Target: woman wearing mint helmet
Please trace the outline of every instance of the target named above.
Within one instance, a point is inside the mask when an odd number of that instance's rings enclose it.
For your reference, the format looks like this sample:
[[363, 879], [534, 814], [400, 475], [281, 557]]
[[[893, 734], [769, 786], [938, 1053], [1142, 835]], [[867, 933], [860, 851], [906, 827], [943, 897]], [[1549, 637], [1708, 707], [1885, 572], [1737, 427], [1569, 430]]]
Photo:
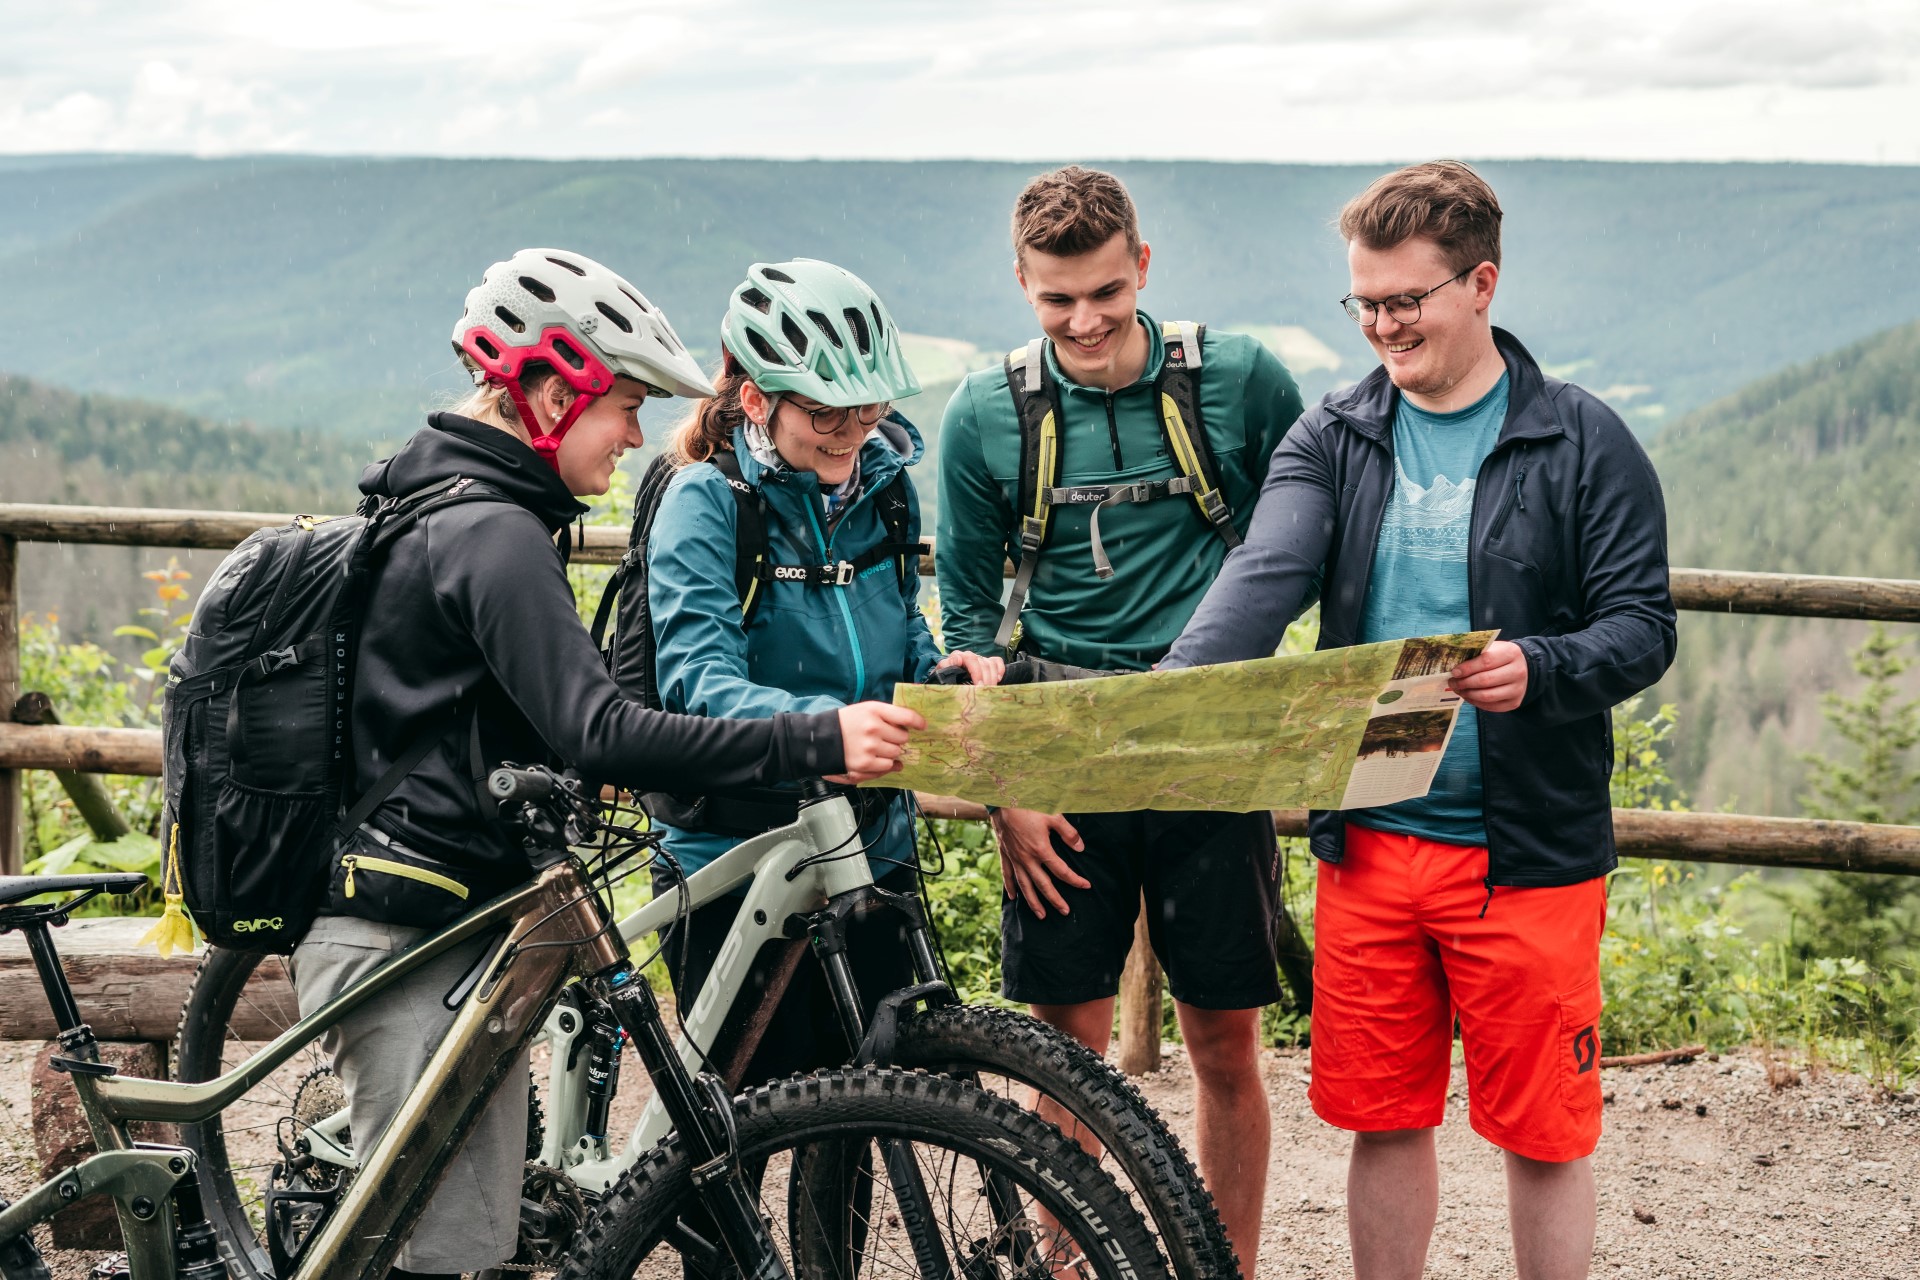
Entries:
[[[661, 502], [648, 547], [648, 588], [659, 695], [666, 710], [734, 718], [823, 711], [867, 699], [888, 699], [896, 681], [921, 682], [935, 666], [965, 665], [977, 685], [998, 682], [1002, 661], [961, 653], [942, 659], [918, 604], [918, 559], [904, 547], [919, 538], [919, 506], [906, 471], [923, 453], [918, 431], [889, 406], [921, 389], [901, 351], [900, 332], [874, 292], [856, 276], [829, 263], [801, 260], [753, 266], [732, 294], [722, 326], [724, 361], [714, 396], [704, 400], [672, 442], [679, 469]], [[846, 1060], [849, 1050], [816, 966], [801, 965], [742, 1078], [757, 1081]], [[699, 828], [668, 826], [667, 848], [689, 874], [753, 834], [792, 819], [793, 798], [761, 792], [749, 801], [712, 797]], [[916, 877], [911, 802], [903, 793], [863, 793], [862, 836], [878, 882], [909, 892]], [[693, 914], [683, 939], [672, 939], [666, 955], [683, 1003], [696, 997], [732, 922], [738, 902], [717, 902]], [[913, 980], [902, 935], [893, 921], [866, 923], [870, 941], [852, 947], [857, 985], [868, 1002]], [[735, 576], [739, 554], [737, 479], [765, 513], [769, 569], [751, 583], [745, 602]]]

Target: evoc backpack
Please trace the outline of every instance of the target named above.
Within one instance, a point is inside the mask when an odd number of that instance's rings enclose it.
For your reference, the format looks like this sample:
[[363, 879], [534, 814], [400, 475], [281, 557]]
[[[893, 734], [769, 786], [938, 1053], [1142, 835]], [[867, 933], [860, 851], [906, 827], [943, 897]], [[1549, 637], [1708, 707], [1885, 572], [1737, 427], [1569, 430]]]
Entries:
[[[919, 572], [919, 558], [930, 551], [926, 545], [910, 538], [911, 513], [903, 470], [873, 497], [886, 534], [881, 542], [857, 556], [827, 564], [782, 564], [773, 562], [765, 497], [743, 477], [736, 455], [719, 450], [705, 464], [719, 469], [735, 499], [737, 517], [734, 580], [741, 603], [743, 630], [750, 627], [768, 582], [797, 581], [812, 587], [847, 587], [868, 567], [895, 559], [903, 585]], [[628, 549], [606, 587], [592, 623], [592, 637], [622, 694], [652, 709], [663, 709], [655, 667], [654, 634], [649, 602], [648, 549], [659, 507], [678, 467], [664, 454], [648, 465], [636, 493]], [[652, 817], [673, 826], [738, 836], [752, 836], [793, 821], [798, 799], [792, 791], [754, 787], [712, 796], [684, 796], [660, 792], [642, 793], [639, 801]]]
[[301, 939], [324, 901], [330, 851], [338, 833], [352, 831], [428, 753], [439, 734], [423, 733], [344, 814], [343, 788], [351, 766], [352, 675], [366, 590], [379, 559], [398, 536], [431, 510], [472, 499], [508, 500], [489, 486], [463, 477], [401, 499], [366, 499], [355, 517], [299, 517], [289, 525], [262, 529], [247, 537], [216, 569], [196, 606], [186, 641], [172, 660], [164, 696], [163, 844], [176, 852], [165, 870], [195, 923], [210, 942], [226, 948], [287, 954]]

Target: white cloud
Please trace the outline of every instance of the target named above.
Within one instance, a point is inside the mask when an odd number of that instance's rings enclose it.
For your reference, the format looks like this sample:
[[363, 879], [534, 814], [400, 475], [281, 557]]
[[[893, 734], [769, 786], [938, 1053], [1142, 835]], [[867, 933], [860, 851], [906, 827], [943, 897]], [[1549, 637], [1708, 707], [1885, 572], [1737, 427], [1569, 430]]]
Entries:
[[238, 0], [78, 0], [12, 17], [0, 67], [0, 151], [84, 149], [561, 155], [1000, 156], [1015, 158], [1174, 156], [1274, 160], [1384, 160], [1429, 154], [1920, 161], [1920, 6], [1909, 0], [1751, 0], [1560, 0], [1346, 0], [1342, 5], [1144, 0], [977, 0], [973, 3], [738, 0], [343, 0], [297, 7]]

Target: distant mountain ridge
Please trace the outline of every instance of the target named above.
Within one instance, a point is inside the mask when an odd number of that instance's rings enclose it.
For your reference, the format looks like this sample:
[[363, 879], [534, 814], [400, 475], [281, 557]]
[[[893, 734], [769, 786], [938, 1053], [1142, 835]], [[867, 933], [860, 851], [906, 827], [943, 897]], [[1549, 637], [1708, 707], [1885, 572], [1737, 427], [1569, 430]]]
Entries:
[[[12, 323], [2, 362], [15, 371], [79, 388], [154, 399], [216, 417], [393, 437], [409, 431], [423, 405], [461, 384], [446, 338], [461, 298], [487, 263], [524, 244], [562, 244], [602, 258], [633, 277], [708, 359], [725, 294], [750, 261], [809, 255], [854, 268], [881, 290], [904, 329], [1007, 351], [1035, 328], [1013, 279], [1006, 218], [1014, 193], [1041, 164], [704, 161], [561, 162], [273, 157], [207, 160], [166, 157], [17, 157], [0, 166], [0, 257]], [[1655, 165], [1503, 161], [1482, 166], [1506, 206], [1506, 273], [1495, 318], [1521, 335], [1542, 361], [1609, 398], [1643, 433], [1779, 367], [1920, 315], [1920, 293], [1886, 286], [1920, 267], [1920, 169], [1797, 165]], [[1364, 374], [1374, 358], [1335, 304], [1346, 288], [1343, 250], [1329, 222], [1378, 167], [1126, 162], [1111, 165], [1132, 187], [1156, 253], [1143, 305], [1156, 316], [1259, 328], [1296, 357], [1309, 397]]]

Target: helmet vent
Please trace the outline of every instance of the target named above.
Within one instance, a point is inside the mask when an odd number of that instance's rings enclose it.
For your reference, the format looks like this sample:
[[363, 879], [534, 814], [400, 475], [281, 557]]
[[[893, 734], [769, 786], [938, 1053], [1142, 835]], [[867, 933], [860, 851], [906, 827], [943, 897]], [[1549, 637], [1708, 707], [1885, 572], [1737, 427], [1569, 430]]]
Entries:
[[649, 309], [645, 301], [629, 289], [622, 287], [621, 291], [644, 315]]
[[781, 321], [782, 333], [798, 355], [805, 357], [809, 344], [807, 337], [790, 315], [782, 314]]
[[553, 290], [536, 278], [524, 275], [519, 278], [519, 284], [537, 299], [544, 303], [552, 303], [556, 301], [556, 295]]
[[547, 261], [572, 272], [577, 276], [585, 277], [587, 273], [584, 268], [564, 259], [548, 256]]
[[785, 284], [792, 284], [796, 283], [793, 277], [778, 268], [772, 267], [765, 267], [759, 272], [763, 278]]
[[748, 287], [741, 292], [739, 296], [741, 301], [755, 308], [763, 314], [769, 314], [771, 309], [771, 300], [764, 292], [754, 287]]
[[501, 354], [499, 348], [483, 334], [476, 334], [473, 338], [474, 345], [480, 349], [489, 359], [498, 360]]
[[498, 318], [516, 333], [525, 333], [525, 324], [521, 319], [503, 306], [496, 306], [495, 313]]
[[888, 340], [887, 326], [878, 309], [877, 302], [872, 302], [869, 308], [872, 314], [875, 338], [883, 342]]
[[849, 307], [844, 310], [843, 314], [853, 335], [857, 348], [862, 355], [872, 355], [871, 335], [865, 315], [857, 308]]
[[584, 369], [586, 362], [584, 357], [562, 338], [556, 336], [552, 341], [553, 350], [568, 364], [576, 370]]
[[815, 310], [809, 310], [806, 315], [829, 340], [836, 349], [844, 349], [845, 343], [826, 316], [822, 312]]
[[776, 352], [769, 341], [756, 330], [748, 328], [747, 335], [748, 343], [761, 359], [773, 365], [786, 366], [787, 362], [783, 356]]
[[625, 333], [633, 333], [633, 326], [620, 312], [603, 302], [596, 302], [596, 309]]

